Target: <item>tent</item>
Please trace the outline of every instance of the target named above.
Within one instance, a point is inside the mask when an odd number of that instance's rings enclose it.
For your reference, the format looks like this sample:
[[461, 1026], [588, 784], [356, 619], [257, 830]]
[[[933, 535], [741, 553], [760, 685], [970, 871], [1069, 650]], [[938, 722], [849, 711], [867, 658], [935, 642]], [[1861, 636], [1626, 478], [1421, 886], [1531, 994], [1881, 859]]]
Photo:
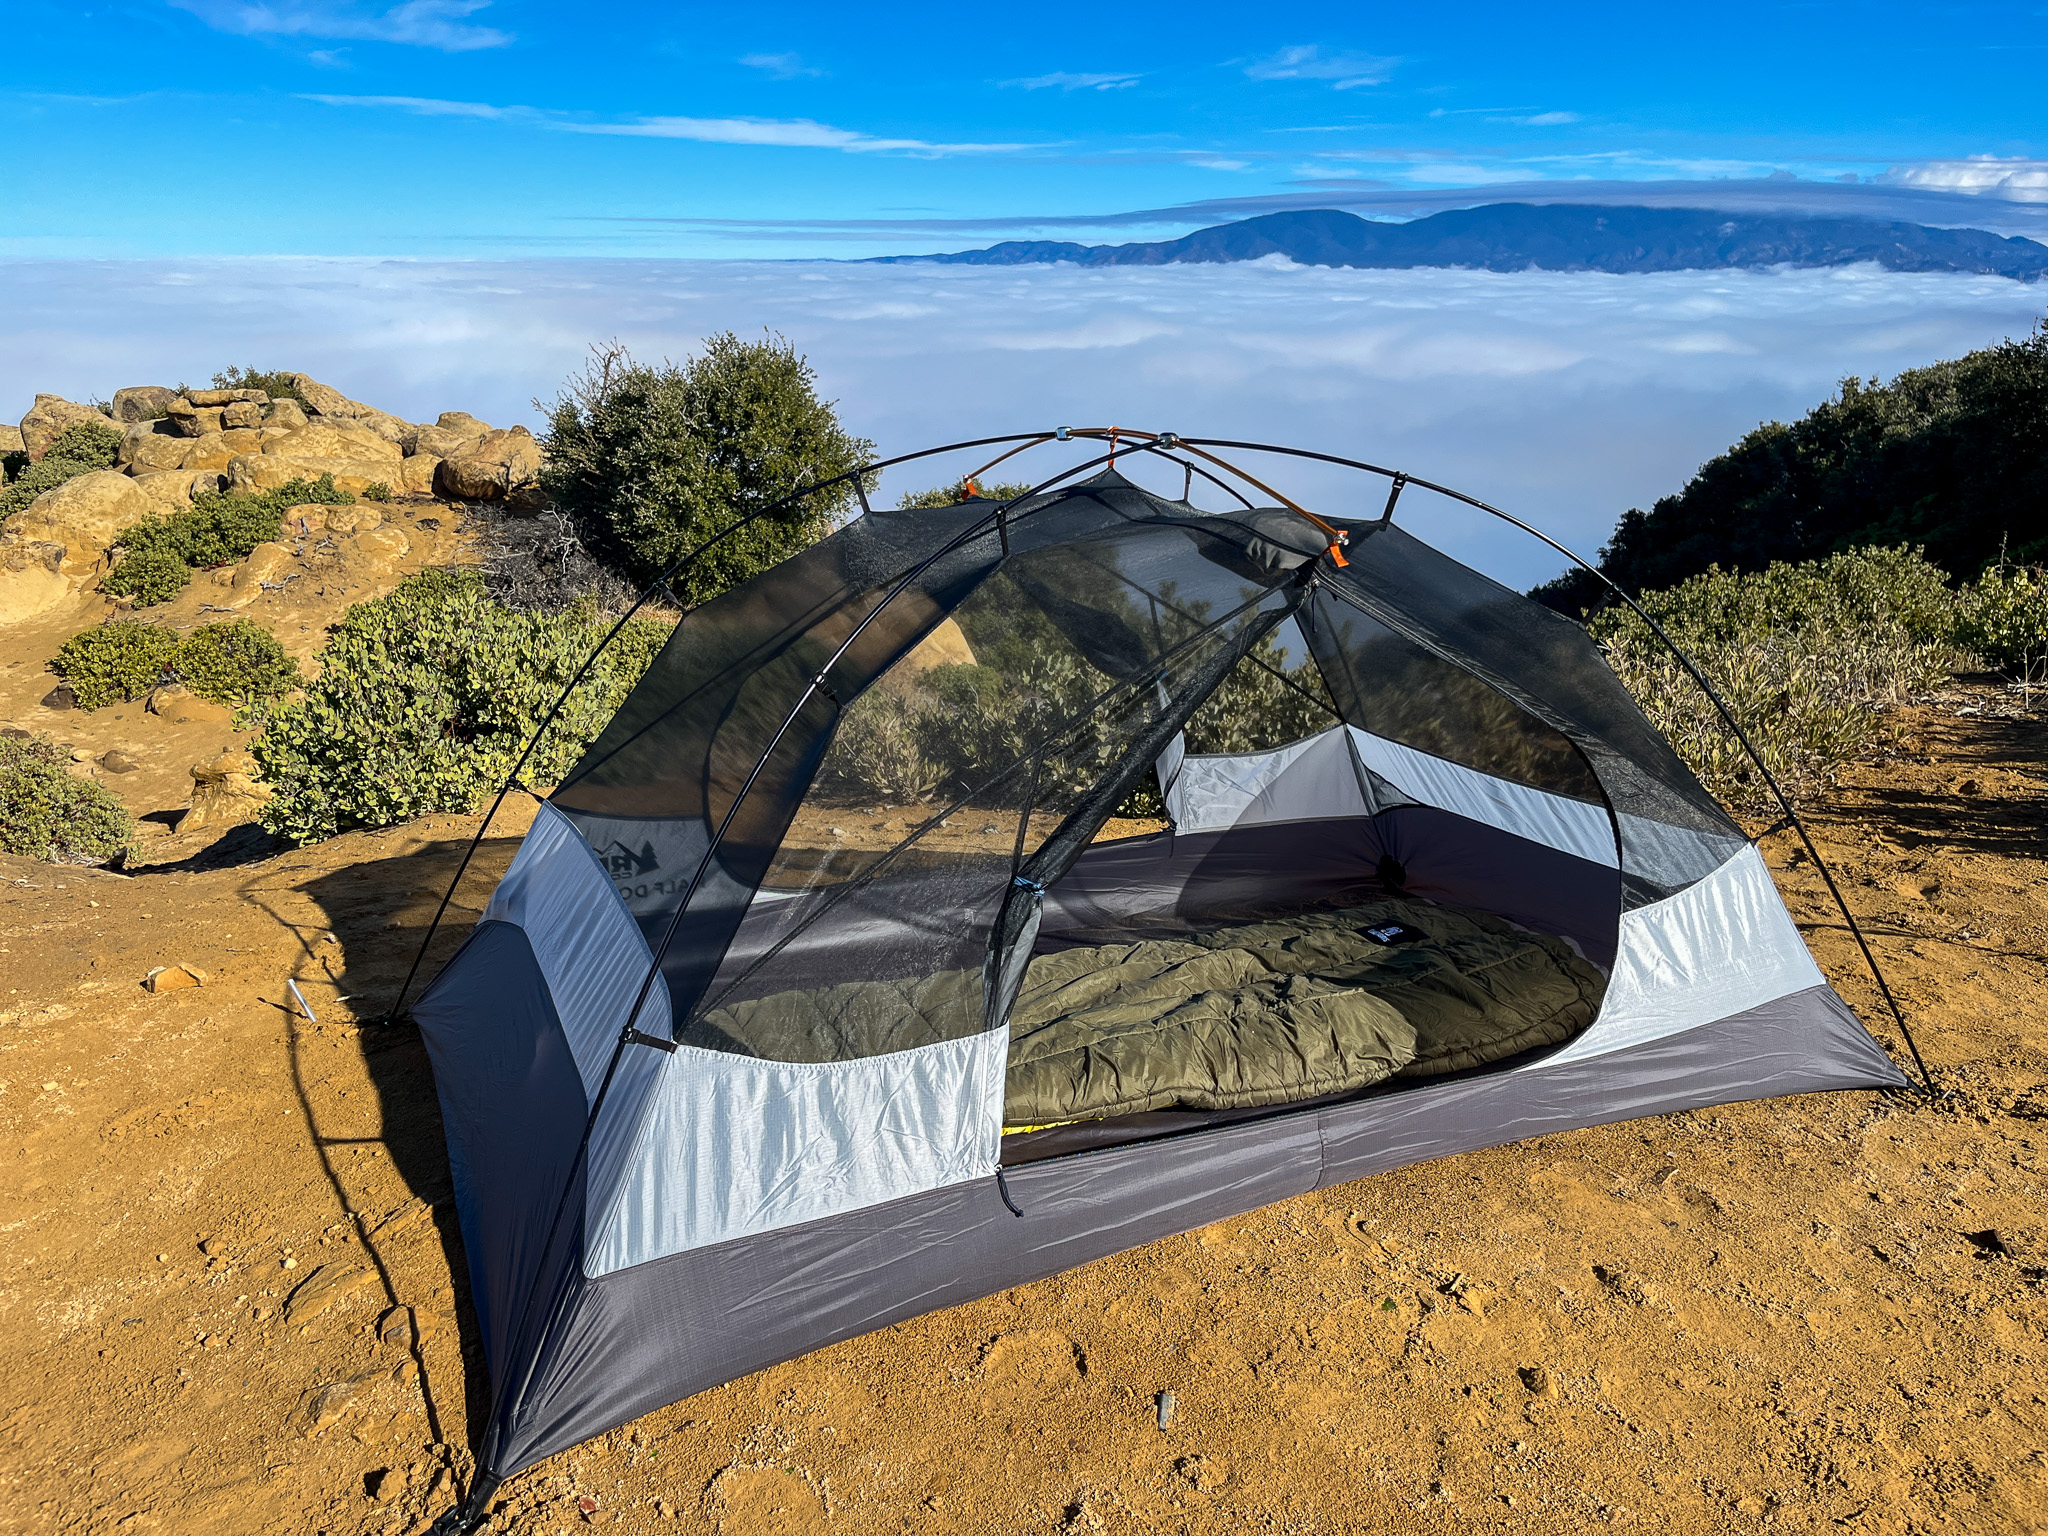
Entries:
[[1209, 511], [1145, 490], [1118, 470], [1110, 460], [1018, 500], [869, 513], [686, 617], [608, 727], [546, 801], [473, 933], [414, 1006], [436, 1077], [493, 1396], [471, 1516], [505, 1476], [662, 1405], [812, 1349], [1301, 1193], [1445, 1154], [1603, 1122], [1791, 1092], [1903, 1086], [1902, 1074], [1820, 975], [1752, 845], [1673, 753], [1576, 625], [1434, 550], [1391, 517], [1314, 518], [1290, 503]]

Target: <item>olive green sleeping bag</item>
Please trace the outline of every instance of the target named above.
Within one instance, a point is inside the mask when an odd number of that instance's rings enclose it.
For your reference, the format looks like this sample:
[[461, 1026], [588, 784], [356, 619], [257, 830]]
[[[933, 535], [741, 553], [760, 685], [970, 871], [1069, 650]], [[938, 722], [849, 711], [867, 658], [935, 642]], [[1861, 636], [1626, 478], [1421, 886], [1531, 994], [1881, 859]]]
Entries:
[[[1394, 1075], [1419, 1076], [1462, 1070], [1568, 1038], [1592, 1021], [1605, 979], [1561, 939], [1529, 932], [1490, 915], [1409, 899], [1388, 899], [1363, 906], [1162, 939], [1057, 951], [1032, 959], [1012, 1013], [1004, 1122], [1026, 1126], [1168, 1108], [1227, 1109], [1289, 1103], [1364, 1088]], [[685, 1029], [684, 1041], [793, 1063], [853, 1060], [957, 1038], [976, 1027], [984, 986], [979, 971], [949, 970], [925, 976], [776, 993], [709, 1012]], [[1378, 943], [1367, 932], [1393, 923], [1403, 930], [1393, 943]]]

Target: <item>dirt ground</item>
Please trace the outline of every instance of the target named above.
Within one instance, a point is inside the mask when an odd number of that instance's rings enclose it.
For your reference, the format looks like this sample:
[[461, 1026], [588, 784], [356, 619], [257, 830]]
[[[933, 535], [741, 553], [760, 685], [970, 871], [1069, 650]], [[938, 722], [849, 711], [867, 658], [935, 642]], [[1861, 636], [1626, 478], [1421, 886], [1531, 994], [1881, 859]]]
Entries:
[[[1765, 1102], [1557, 1135], [1330, 1189], [804, 1357], [658, 1412], [514, 1480], [493, 1517], [494, 1531], [949, 1532], [1722, 1531], [2048, 1533], [2048, 1086], [2048, 721], [2010, 716], [1996, 692], [1965, 687], [1902, 715], [1899, 749], [1859, 766], [1813, 821], [1948, 1093], [1942, 1099], [1850, 1093]], [[385, 1007], [472, 821], [444, 817], [286, 854], [185, 856], [134, 877], [0, 861], [0, 1533], [303, 1532], [383, 1536], [423, 1530], [469, 1473], [467, 1439], [485, 1391], [429, 1070], [415, 1034], [357, 1026]], [[1822, 965], [1865, 1019], [1892, 1034], [1816, 873], [1781, 832], [1765, 848]], [[457, 923], [472, 921], [530, 806], [488, 843]], [[203, 987], [150, 994], [144, 974], [178, 962], [207, 973]], [[292, 1016], [285, 980], [295, 977], [319, 1022]]]

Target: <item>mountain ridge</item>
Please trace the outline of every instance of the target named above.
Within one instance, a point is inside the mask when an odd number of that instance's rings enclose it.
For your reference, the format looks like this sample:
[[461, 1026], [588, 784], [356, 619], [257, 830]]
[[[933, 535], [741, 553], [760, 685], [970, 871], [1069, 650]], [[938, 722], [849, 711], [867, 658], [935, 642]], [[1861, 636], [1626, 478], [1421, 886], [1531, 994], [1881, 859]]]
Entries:
[[1405, 223], [1378, 222], [1336, 209], [1271, 213], [1206, 228], [1173, 240], [1092, 246], [1060, 241], [1006, 241], [980, 250], [868, 258], [883, 265], [915, 262], [999, 266], [1068, 263], [1087, 267], [1229, 263], [1281, 256], [1302, 265], [1383, 269], [1451, 268], [1629, 273], [1794, 266], [1829, 267], [1874, 262], [1889, 271], [1990, 275], [2031, 282], [2048, 276], [2048, 245], [2028, 238], [1867, 218], [1736, 214], [1710, 209], [1673, 209], [1607, 205], [1501, 203], [1437, 213]]

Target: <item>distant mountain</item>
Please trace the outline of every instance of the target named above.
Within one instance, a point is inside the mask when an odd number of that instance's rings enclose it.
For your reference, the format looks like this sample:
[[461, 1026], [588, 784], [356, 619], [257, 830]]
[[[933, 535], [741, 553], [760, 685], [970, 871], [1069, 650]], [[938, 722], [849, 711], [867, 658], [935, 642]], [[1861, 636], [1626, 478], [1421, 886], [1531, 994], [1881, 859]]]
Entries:
[[1216, 226], [1171, 241], [1092, 246], [1052, 241], [1010, 241], [975, 251], [876, 258], [880, 262], [924, 261], [977, 265], [1016, 265], [1067, 262], [1089, 267], [1247, 261], [1278, 254], [1303, 265], [1369, 268], [1454, 267], [1500, 271], [1541, 270], [1628, 273], [1777, 266], [1830, 267], [1873, 261], [1892, 271], [1973, 273], [2033, 281], [2048, 275], [2048, 244], [1976, 230], [1863, 219], [1615, 206], [1504, 203], [1438, 213], [1406, 223], [1375, 222], [1336, 209], [1275, 213]]

